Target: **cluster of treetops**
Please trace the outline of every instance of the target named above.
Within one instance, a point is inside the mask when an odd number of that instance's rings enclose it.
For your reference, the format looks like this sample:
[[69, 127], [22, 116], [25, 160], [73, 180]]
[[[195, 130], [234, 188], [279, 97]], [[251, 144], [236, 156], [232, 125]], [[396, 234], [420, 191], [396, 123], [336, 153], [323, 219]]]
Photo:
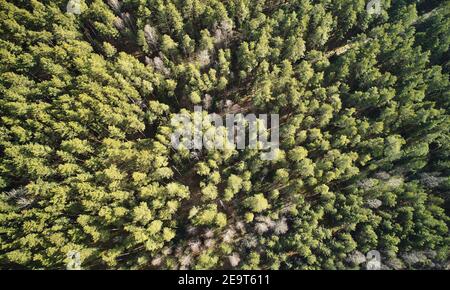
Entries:
[[[66, 12], [67, 0], [0, 0], [0, 269], [65, 269], [71, 252], [79, 252], [82, 269], [364, 269], [371, 249], [379, 251], [384, 269], [443, 269], [449, 266], [450, 118], [449, 46], [450, 42], [450, 0], [381, 0], [381, 13], [368, 13], [366, 0], [79, 0], [81, 14]], [[170, 120], [177, 112], [191, 113], [197, 104], [207, 112], [226, 113], [231, 104], [238, 112], [280, 114], [280, 145], [273, 160], [262, 160], [258, 149], [174, 150], [170, 138], [175, 129]]]

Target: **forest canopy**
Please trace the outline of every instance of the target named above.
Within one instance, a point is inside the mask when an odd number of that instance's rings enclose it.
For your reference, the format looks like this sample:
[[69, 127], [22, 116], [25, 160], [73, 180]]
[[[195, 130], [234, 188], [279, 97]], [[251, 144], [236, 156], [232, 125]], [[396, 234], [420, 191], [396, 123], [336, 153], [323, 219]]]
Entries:
[[[0, 0], [0, 269], [65, 269], [76, 251], [81, 269], [365, 269], [369, 251], [380, 251], [382, 269], [449, 269], [450, 155], [450, 84], [449, 80], [450, 0], [382, 0], [380, 13], [368, 13], [366, 0]], [[280, 114], [280, 143], [275, 160], [262, 160], [257, 149], [174, 150], [170, 138], [176, 129], [170, 121], [177, 113], [193, 114], [195, 105], [210, 113]]]

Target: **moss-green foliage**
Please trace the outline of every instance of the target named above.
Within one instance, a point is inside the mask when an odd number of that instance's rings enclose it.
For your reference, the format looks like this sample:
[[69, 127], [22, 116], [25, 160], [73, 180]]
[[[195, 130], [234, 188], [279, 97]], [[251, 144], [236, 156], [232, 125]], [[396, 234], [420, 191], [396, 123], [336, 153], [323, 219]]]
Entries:
[[[364, 268], [364, 263], [353, 258], [374, 250], [380, 250], [385, 268], [443, 268], [448, 258], [450, 138], [448, 58], [449, 38], [449, 1], [385, 1], [381, 15], [367, 15], [364, 1], [345, 0], [327, 1], [189, 0], [185, 1], [135, 0], [81, 1], [81, 15], [65, 13], [67, 1], [27, 0], [0, 0], [0, 268], [66, 268], [70, 251], [78, 251], [84, 269], [219, 269], [232, 267], [244, 269], [327, 269]], [[280, 113], [280, 149], [275, 160], [263, 161], [258, 150], [174, 150], [169, 142], [174, 128], [170, 117], [179, 112], [191, 113], [195, 103], [212, 112], [223, 113], [230, 109], [251, 113]]]

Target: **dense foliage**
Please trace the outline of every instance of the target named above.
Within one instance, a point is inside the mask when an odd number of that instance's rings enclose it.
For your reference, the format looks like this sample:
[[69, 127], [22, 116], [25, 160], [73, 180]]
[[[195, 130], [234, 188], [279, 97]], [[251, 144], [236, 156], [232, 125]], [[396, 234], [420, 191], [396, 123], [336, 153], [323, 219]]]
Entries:
[[[450, 120], [450, 100], [449, 87], [450, 1], [382, 0], [382, 14], [368, 14], [365, 0], [133, 0], [81, 0], [81, 14], [66, 13], [66, 0], [0, 0], [0, 268], [66, 268], [69, 251], [79, 251], [84, 269], [333, 269], [364, 268], [366, 252], [380, 250], [383, 267], [392, 269], [409, 268], [446, 268], [449, 260]], [[170, 144], [172, 114], [192, 111], [197, 103], [210, 112], [280, 113], [280, 149], [275, 160], [264, 161], [257, 150], [174, 150]]]

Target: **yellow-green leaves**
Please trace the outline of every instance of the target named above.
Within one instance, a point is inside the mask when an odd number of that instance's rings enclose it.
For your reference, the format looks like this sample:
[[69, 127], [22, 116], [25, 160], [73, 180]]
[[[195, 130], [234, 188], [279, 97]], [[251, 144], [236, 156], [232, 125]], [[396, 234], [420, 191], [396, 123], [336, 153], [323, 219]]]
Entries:
[[261, 194], [256, 194], [251, 197], [246, 198], [244, 202], [247, 207], [254, 212], [258, 213], [263, 211], [269, 208], [269, 204], [267, 200], [264, 196], [264, 195], [260, 193]]
[[153, 220], [148, 227], [148, 232], [150, 235], [154, 235], [160, 231], [162, 227], [162, 221], [158, 220]]
[[152, 213], [145, 202], [141, 202], [138, 206], [133, 209], [133, 221], [142, 225], [145, 225], [153, 219], [153, 217]]

